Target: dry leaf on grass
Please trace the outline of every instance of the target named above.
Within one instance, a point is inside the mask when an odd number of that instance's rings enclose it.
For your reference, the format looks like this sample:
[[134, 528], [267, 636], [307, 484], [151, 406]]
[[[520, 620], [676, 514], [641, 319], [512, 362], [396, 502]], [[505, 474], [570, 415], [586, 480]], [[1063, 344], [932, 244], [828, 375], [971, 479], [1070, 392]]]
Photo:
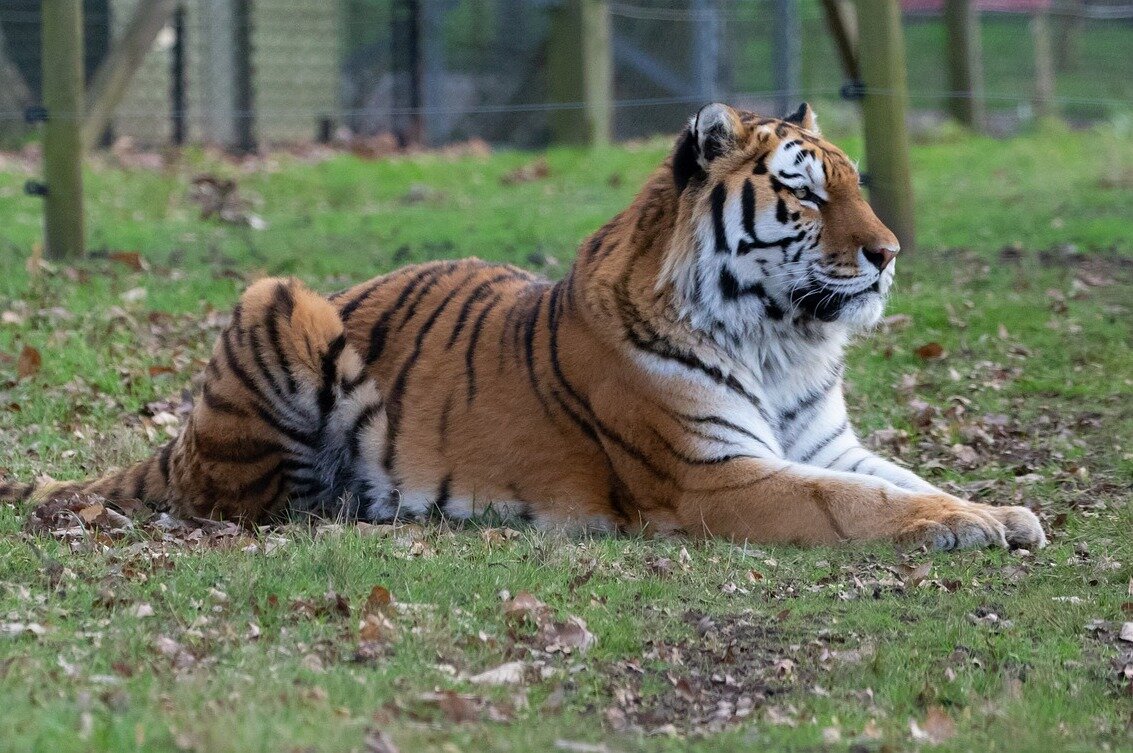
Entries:
[[42, 364], [42, 357], [39, 350], [29, 345], [25, 345], [21, 350], [17, 362], [17, 371], [18, 379], [22, 380], [33, 376], [40, 371]]
[[915, 351], [916, 355], [921, 358], [927, 360], [941, 359], [944, 355], [944, 350], [942, 344], [935, 342], [930, 342], [918, 347]]

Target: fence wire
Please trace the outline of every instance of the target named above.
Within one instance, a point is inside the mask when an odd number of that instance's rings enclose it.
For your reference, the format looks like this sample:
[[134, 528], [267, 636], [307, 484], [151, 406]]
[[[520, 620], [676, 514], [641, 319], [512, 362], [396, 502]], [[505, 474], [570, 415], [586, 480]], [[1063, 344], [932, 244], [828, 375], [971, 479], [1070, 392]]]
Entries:
[[[510, 146], [543, 146], [552, 140], [556, 117], [565, 113], [580, 117], [586, 103], [557, 80], [554, 45], [563, 43], [562, 20], [570, 0], [183, 0], [179, 22], [162, 30], [116, 111], [106, 140], [127, 137], [141, 145], [161, 146], [175, 139], [233, 145], [249, 122], [259, 144], [384, 135], [436, 145], [475, 138]], [[785, 0], [760, 0], [614, 0], [607, 3], [612, 47], [614, 136], [628, 138], [675, 130], [696, 106], [715, 98], [777, 115], [787, 101], [807, 99], [821, 106], [836, 103], [846, 81], [819, 0]], [[1088, 123], [1133, 112], [1133, 3], [1113, 0], [983, 0], [981, 22], [985, 99], [990, 127], [1007, 132], [1024, 124], [1045, 105], [1037, 100], [1036, 16], [1049, 33], [1053, 88], [1048, 105], [1068, 121]], [[36, 0], [0, 0], [0, 143], [17, 144], [35, 134], [24, 122], [26, 108], [39, 102], [43, 53], [39, 46], [41, 4]], [[968, 95], [951, 91], [946, 69], [948, 42], [938, 0], [903, 0], [909, 94], [914, 116], [941, 117], [949, 100]], [[87, 79], [119, 41], [138, 0], [84, 0]], [[776, 48], [790, 41], [790, 71], [775, 67]]]

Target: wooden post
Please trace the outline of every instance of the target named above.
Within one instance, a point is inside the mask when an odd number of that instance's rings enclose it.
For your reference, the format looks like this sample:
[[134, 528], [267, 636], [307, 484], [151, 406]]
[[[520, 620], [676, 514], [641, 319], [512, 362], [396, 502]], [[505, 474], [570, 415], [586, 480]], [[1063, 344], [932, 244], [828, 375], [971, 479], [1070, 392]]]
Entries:
[[1047, 118], [1055, 115], [1054, 100], [1054, 71], [1052, 47], [1048, 16], [1046, 12], [1037, 12], [1032, 16], [1030, 24], [1034, 53], [1034, 66], [1035, 84], [1033, 100], [1034, 111], [1037, 118]]
[[583, 73], [583, 94], [586, 116], [586, 140], [592, 146], [606, 146], [611, 141], [613, 109], [612, 105], [613, 71], [611, 29], [608, 2], [604, 0], [581, 0], [581, 33], [580, 48]]
[[856, 19], [844, 0], [821, 0], [828, 29], [834, 39], [846, 77], [852, 82], [859, 82], [861, 77], [857, 56], [858, 39], [857, 34]]
[[797, 0], [774, 0], [772, 66], [777, 110], [776, 115], [781, 116], [794, 112], [801, 100], [800, 70], [801, 56], [801, 27]]
[[53, 259], [77, 259], [84, 254], [84, 221], [82, 184], [84, 89], [82, 0], [44, 0], [42, 4], [42, 95], [47, 114], [43, 143], [45, 180], [47, 189], [45, 200], [45, 248], [47, 257]]
[[967, 127], [978, 130], [983, 128], [985, 115], [984, 88], [979, 13], [976, 2], [972, 0], [945, 0], [944, 16], [947, 33], [946, 48], [949, 76], [949, 110], [956, 120]]
[[564, 105], [551, 113], [552, 136], [556, 143], [601, 145], [609, 143], [612, 130], [612, 92], [613, 60], [608, 0], [565, 0], [552, 8], [547, 53], [549, 86], [552, 102]]
[[865, 155], [871, 204], [881, 220], [896, 234], [905, 252], [913, 251], [915, 244], [914, 200], [909, 159], [909, 142], [906, 119], [908, 100], [904, 44], [898, 0], [858, 0], [858, 17], [860, 66], [865, 87], [863, 106], [865, 138]]
[[235, 64], [232, 73], [234, 81], [234, 101], [236, 133], [235, 150], [239, 153], [254, 153], [258, 147], [256, 135], [254, 86], [253, 81], [254, 67], [252, 61], [252, 0], [235, 0], [233, 12], [233, 41]]
[[183, 5], [178, 5], [173, 16], [174, 43], [171, 52], [170, 62], [171, 142], [177, 146], [184, 145], [187, 134], [187, 107], [185, 70], [186, 66], [186, 36], [185, 9]]
[[109, 52], [92, 77], [86, 101], [86, 111], [83, 133], [84, 148], [90, 149], [95, 146], [110, 122], [115, 108], [124, 96], [129, 83], [151, 49], [158, 34], [165, 25], [177, 4], [178, 0], [150, 0], [138, 4], [130, 21], [120, 39], [115, 40]]
[[422, 119], [422, 136], [426, 145], [437, 145], [451, 132], [453, 114], [441, 111], [444, 105], [445, 53], [443, 24], [445, 11], [442, 0], [423, 0], [418, 7], [418, 79], [420, 107], [427, 113]]

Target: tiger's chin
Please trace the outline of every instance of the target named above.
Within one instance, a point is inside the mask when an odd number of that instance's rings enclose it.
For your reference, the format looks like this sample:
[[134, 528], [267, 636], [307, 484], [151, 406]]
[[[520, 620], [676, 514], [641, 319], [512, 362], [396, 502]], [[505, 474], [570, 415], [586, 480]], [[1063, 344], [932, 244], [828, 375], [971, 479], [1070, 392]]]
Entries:
[[871, 330], [878, 325], [884, 312], [887, 296], [881, 292], [870, 291], [851, 300], [845, 302], [836, 316], [836, 321], [842, 324], [852, 331], [863, 332]]

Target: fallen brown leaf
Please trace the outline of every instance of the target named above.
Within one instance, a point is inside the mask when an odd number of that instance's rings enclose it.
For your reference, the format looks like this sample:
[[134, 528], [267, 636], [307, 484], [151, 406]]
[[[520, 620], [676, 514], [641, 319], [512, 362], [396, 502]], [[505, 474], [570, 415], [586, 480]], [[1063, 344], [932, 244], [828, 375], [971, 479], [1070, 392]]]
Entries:
[[111, 260], [125, 265], [138, 272], [144, 271], [148, 266], [138, 251], [112, 251], [106, 257]]
[[915, 351], [916, 355], [925, 360], [932, 360], [941, 358], [944, 354], [944, 350], [942, 345], [936, 342], [930, 342], [918, 347]]
[[33, 376], [40, 371], [42, 364], [42, 357], [39, 350], [29, 345], [25, 345], [21, 350], [17, 362], [17, 371], [18, 379], [22, 380]]

